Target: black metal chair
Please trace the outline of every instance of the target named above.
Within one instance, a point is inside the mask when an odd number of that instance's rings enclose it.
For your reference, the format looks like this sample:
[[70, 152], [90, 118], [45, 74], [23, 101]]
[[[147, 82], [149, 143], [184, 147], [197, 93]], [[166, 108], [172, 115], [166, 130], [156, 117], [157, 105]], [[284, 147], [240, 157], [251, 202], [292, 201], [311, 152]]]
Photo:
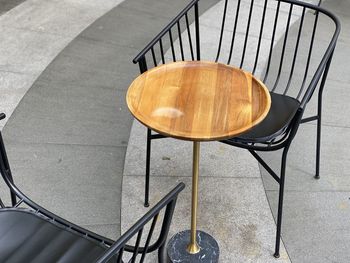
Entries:
[[[99, 262], [143, 262], [147, 254], [158, 250], [158, 262], [166, 262], [165, 246], [178, 194], [183, 190], [184, 184], [180, 183], [119, 238], [115, 241], [84, 229], [52, 213], [34, 202], [18, 189], [13, 180], [2, 137], [0, 131], [0, 171], [3, 179], [9, 188], [12, 206], [6, 206], [0, 197], [0, 261], [12, 263], [37, 262], [73, 262]], [[158, 221], [161, 225], [156, 241], [150, 242]], [[136, 237], [135, 246], [126, 245]], [[6, 118], [4, 114], [0, 114], [0, 119]], [[142, 238], [144, 239], [144, 246], [140, 246]], [[146, 235], [143, 238], [143, 231]]]
[[[272, 104], [268, 116], [256, 127], [238, 137], [222, 141], [223, 143], [247, 149], [279, 184], [279, 197], [275, 251], [274, 256], [279, 257], [283, 199], [287, 153], [300, 124], [316, 120], [317, 124], [316, 155], [316, 169], [315, 178], [319, 178], [322, 95], [328, 72], [340, 30], [340, 24], [337, 18], [330, 12], [318, 6], [299, 1], [289, 0], [271, 0], [257, 1], [225, 0], [223, 8], [222, 17], [211, 21], [206, 26], [199, 23], [199, 0], [193, 0], [134, 58], [133, 62], [138, 63], [141, 74], [157, 64], [181, 60], [210, 60], [235, 65], [248, 71], [261, 78], [270, 90]], [[256, 152], [276, 151], [282, 149], [281, 169], [279, 177], [273, 170]], [[145, 197], [145, 206], [149, 206], [149, 185], [151, 140], [166, 137], [148, 130], [147, 135], [147, 143]], [[211, 52], [207, 52], [204, 48], [212, 48], [212, 45], [203, 45], [200, 41], [200, 29], [204, 26], [218, 29], [214, 34], [211, 29], [211, 38], [218, 40], [216, 47], [216, 56], [210, 57]], [[307, 105], [316, 89], [318, 89], [317, 115], [302, 118]], [[163, 53], [169, 46], [171, 55]], [[276, 44], [277, 39], [283, 40]], [[253, 20], [256, 26], [251, 26]], [[190, 25], [194, 20], [194, 26]]]

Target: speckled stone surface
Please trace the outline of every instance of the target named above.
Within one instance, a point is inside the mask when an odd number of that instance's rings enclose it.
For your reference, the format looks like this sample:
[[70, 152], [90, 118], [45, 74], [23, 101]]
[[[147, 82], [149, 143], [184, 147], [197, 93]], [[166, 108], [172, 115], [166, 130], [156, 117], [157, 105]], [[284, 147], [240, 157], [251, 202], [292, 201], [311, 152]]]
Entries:
[[199, 262], [204, 263], [215, 263], [219, 262], [219, 253], [220, 253], [218, 244], [214, 238], [210, 235], [202, 231], [197, 231], [196, 236], [198, 245], [200, 249], [199, 253], [191, 254], [187, 251], [187, 247], [189, 243], [191, 231], [190, 230], [186, 230], [180, 232], [176, 234], [169, 240], [168, 245], [168, 258], [169, 262], [173, 263], [195, 263]]

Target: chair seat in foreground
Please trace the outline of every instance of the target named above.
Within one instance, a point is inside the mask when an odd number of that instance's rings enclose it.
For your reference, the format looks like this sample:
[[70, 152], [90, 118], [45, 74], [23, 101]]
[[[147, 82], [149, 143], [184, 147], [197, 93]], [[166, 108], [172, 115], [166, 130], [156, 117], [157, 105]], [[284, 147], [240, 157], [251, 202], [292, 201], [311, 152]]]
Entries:
[[83, 262], [87, 263], [96, 261], [108, 248], [95, 240], [84, 237], [71, 230], [60, 225], [28, 209], [17, 209], [9, 208], [0, 210], [0, 259], [13, 263], [28, 262], [41, 262], [45, 263], [56, 262]]

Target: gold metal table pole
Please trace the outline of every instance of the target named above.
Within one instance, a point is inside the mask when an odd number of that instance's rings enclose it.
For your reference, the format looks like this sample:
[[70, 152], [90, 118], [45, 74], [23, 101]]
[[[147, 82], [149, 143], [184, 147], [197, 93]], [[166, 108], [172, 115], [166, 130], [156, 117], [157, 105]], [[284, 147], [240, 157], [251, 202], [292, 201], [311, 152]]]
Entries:
[[191, 230], [190, 243], [187, 248], [188, 252], [191, 254], [195, 254], [199, 252], [200, 250], [196, 240], [196, 233], [197, 229], [196, 225], [197, 215], [198, 191], [198, 187], [199, 167], [200, 143], [199, 141], [198, 141], [194, 141], [193, 144], [193, 160], [192, 181], [192, 192], [191, 225]]

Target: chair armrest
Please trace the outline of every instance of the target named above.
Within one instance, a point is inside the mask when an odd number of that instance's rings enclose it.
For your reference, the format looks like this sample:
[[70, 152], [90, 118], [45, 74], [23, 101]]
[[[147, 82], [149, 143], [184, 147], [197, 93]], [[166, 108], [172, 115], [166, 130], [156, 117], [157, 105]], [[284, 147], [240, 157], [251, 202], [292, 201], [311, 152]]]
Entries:
[[[147, 253], [154, 251], [165, 245], [167, 237], [173, 214], [175, 207], [178, 194], [183, 190], [185, 186], [184, 183], [180, 183], [162, 199], [142, 217], [130, 228], [119, 238], [113, 243], [110, 247], [97, 261], [97, 263], [105, 263], [114, 256], [118, 255], [118, 260], [121, 260], [124, 251], [133, 252], [133, 257], [136, 258], [137, 254], [142, 253], [144, 258]], [[163, 220], [160, 233], [158, 239], [153, 245], [149, 246], [149, 244], [159, 214], [164, 208], [165, 210], [164, 218]], [[146, 224], [152, 220], [153, 219], [152, 225], [149, 230], [146, 242], [144, 247], [139, 246], [142, 233], [143, 229]], [[137, 235], [136, 242], [135, 246], [129, 246], [125, 244]]]

